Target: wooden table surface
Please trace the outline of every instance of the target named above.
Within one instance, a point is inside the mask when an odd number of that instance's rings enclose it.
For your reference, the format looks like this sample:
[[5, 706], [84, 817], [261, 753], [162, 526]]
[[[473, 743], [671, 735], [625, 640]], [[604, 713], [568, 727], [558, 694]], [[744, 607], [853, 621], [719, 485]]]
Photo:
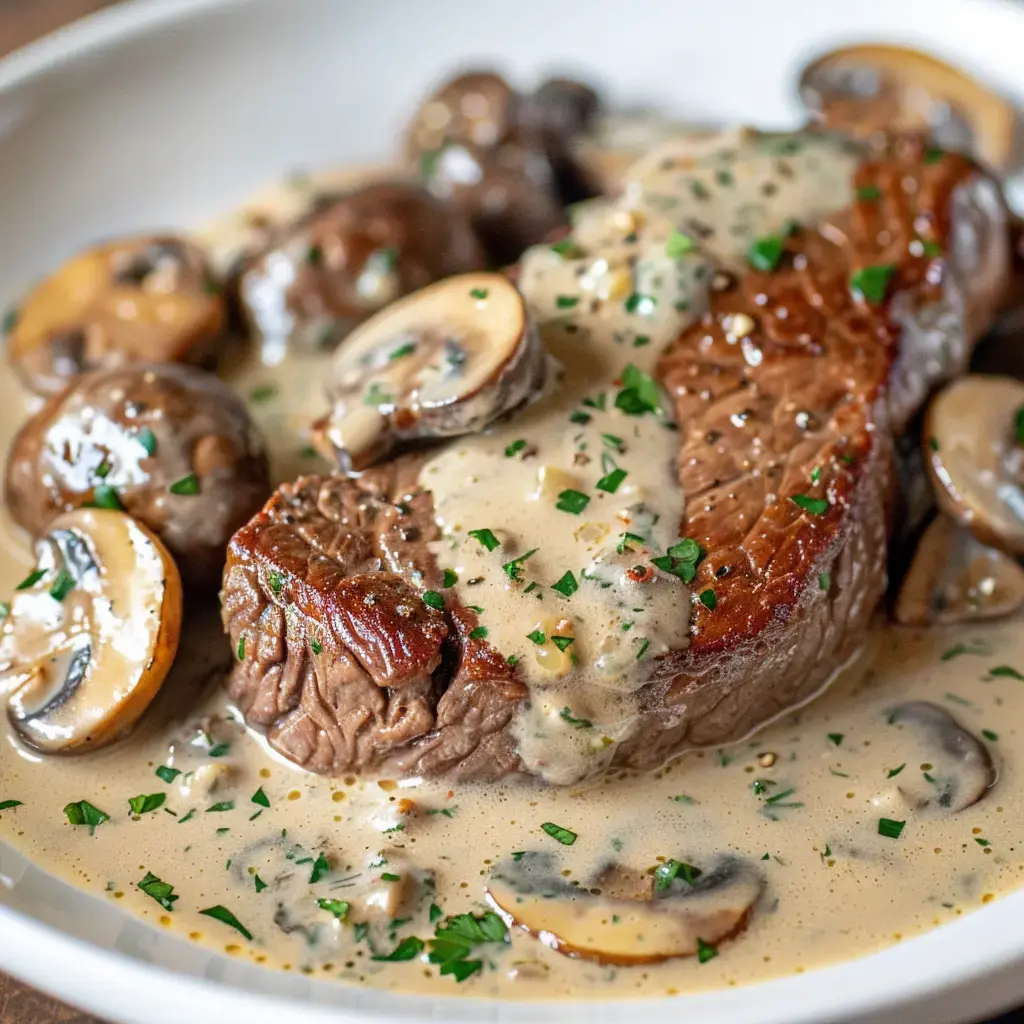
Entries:
[[[118, 0], [0, 0], [0, 56], [9, 51], [65, 23], [111, 5]], [[96, 1019], [48, 998], [0, 973], [0, 1024], [103, 1024]], [[1014, 1014], [994, 1024], [1024, 1024], [1024, 1014]]]

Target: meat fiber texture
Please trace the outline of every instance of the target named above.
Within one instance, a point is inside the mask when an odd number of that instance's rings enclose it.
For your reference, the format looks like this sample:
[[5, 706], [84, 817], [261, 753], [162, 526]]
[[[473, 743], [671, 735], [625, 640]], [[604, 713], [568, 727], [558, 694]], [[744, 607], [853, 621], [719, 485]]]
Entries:
[[[997, 185], [962, 156], [930, 152], [915, 140], [899, 140], [889, 153], [859, 165], [854, 205], [813, 228], [793, 230], [775, 270], [717, 273], [709, 297], [709, 311], [663, 352], [657, 375], [674, 402], [680, 437], [678, 471], [687, 499], [680, 535], [696, 539], [705, 552], [692, 588], [716, 592], [715, 609], [694, 602], [688, 647], [657, 658], [641, 693], [642, 727], [616, 750], [613, 764], [650, 769], [688, 748], [733, 742], [818, 692], [859, 647], [885, 589], [887, 544], [894, 487], [893, 440], [937, 382], [964, 369], [974, 341], [992, 318], [1005, 288], [1010, 248], [1004, 210]], [[477, 617], [449, 590], [443, 611], [424, 602], [421, 595], [444, 585], [428, 545], [438, 535], [430, 494], [417, 484], [418, 461], [408, 456], [355, 478], [309, 477], [284, 486], [230, 544], [222, 597], [224, 622], [239, 656], [228, 687], [250, 724], [265, 729], [272, 747], [309, 770], [492, 779], [521, 770], [509, 724], [529, 690], [498, 650], [470, 637]], [[887, 267], [883, 298], [856, 285]]]

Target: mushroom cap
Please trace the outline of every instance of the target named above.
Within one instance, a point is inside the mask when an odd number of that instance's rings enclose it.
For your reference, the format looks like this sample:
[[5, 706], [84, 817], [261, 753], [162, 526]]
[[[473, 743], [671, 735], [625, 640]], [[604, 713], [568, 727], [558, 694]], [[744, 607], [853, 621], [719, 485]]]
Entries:
[[1024, 554], [1024, 447], [1017, 438], [1024, 425], [1018, 425], [1018, 415], [1024, 407], [1024, 383], [1007, 377], [972, 374], [952, 382], [932, 399], [926, 411], [923, 431], [924, 459], [940, 508], [959, 525], [969, 530], [981, 542], [1018, 555]]
[[938, 143], [969, 152], [1004, 173], [1012, 167], [1017, 119], [1012, 103], [966, 73], [929, 54], [906, 47], [886, 45], [856, 45], [832, 50], [808, 64], [801, 74], [798, 87], [802, 101], [814, 115], [830, 127], [844, 129], [863, 137], [879, 132], [928, 130]]
[[538, 393], [545, 377], [546, 355], [521, 295], [505, 276], [481, 273], [449, 278], [397, 302], [362, 325], [336, 354], [328, 387], [333, 411], [314, 426], [314, 436], [327, 456], [340, 459], [344, 468], [361, 468], [399, 442], [474, 432]]
[[38, 569], [16, 590], [0, 641], [0, 689], [8, 694], [8, 717], [19, 736], [33, 747], [46, 753], [80, 752], [99, 748], [131, 729], [156, 694], [174, 661], [180, 635], [182, 611], [181, 581], [173, 558], [155, 535], [128, 515], [114, 510], [82, 509], [58, 517], [37, 545]]
[[8, 343], [8, 358], [26, 386], [43, 395], [58, 392], [81, 372], [142, 362], [204, 361], [212, 356], [226, 324], [226, 306], [210, 270], [205, 253], [193, 242], [171, 235], [146, 235], [115, 240], [79, 253], [31, 289], [21, 304]]
[[82, 375], [61, 394], [51, 399], [23, 425], [11, 444], [6, 469], [5, 500], [15, 521], [35, 535], [43, 533], [56, 515], [92, 502], [123, 508], [159, 535], [178, 560], [189, 585], [215, 587], [223, 569], [226, 545], [233, 532], [257, 511], [271, 490], [267, 457], [262, 436], [253, 423], [244, 403], [218, 378], [195, 367], [166, 363], [133, 366]]
[[518, 863], [498, 865], [487, 883], [486, 898], [508, 925], [520, 927], [552, 949], [567, 956], [610, 965], [638, 965], [697, 955], [703, 944], [715, 945], [742, 932], [763, 890], [764, 881], [755, 869], [736, 858], [722, 858], [710, 872], [700, 873], [692, 885], [674, 881], [661, 895], [655, 892], [653, 879], [648, 875], [634, 877], [633, 885], [623, 886], [621, 875], [630, 873], [617, 868], [604, 873], [605, 879], [615, 875], [614, 888], [631, 890], [626, 896], [596, 895], [586, 888], [571, 886], [562, 879], [544, 854], [525, 855]]
[[971, 621], [992, 619], [1011, 615], [1024, 606], [1024, 570], [1015, 559], [1001, 551], [981, 543], [970, 532], [959, 527], [946, 515], [938, 515], [927, 527], [919, 540], [910, 568], [901, 586], [893, 611], [896, 622], [906, 626], [948, 625]]

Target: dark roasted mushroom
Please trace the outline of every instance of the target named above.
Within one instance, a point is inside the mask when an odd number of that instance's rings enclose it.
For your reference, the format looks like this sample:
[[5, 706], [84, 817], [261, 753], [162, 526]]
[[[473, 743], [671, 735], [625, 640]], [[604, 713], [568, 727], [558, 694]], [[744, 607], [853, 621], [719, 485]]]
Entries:
[[394, 182], [380, 182], [358, 188], [325, 204], [320, 204], [242, 271], [239, 281], [240, 304], [250, 329], [263, 340], [265, 359], [277, 361], [290, 343], [309, 348], [331, 348], [357, 324], [395, 299], [445, 277], [480, 268], [485, 262], [468, 220], [457, 211], [450, 210], [419, 186]]
[[997, 774], [987, 747], [980, 739], [963, 727], [945, 709], [928, 702], [915, 701], [898, 706], [888, 713], [889, 724], [904, 729], [920, 746], [914, 758], [908, 757], [906, 762], [924, 766], [920, 771], [900, 772], [895, 781], [896, 788], [903, 800], [913, 809], [943, 813], [955, 813], [977, 803], [996, 782]]
[[195, 245], [176, 236], [143, 236], [115, 241], [81, 252], [33, 288], [22, 302], [8, 342], [8, 358], [26, 385], [38, 393], [51, 394], [60, 391], [77, 375], [90, 370], [118, 367], [141, 362], [201, 362], [212, 357], [225, 325], [225, 304], [212, 278], [205, 254]]
[[495, 274], [470, 274], [442, 281], [389, 307], [357, 330], [335, 357], [329, 388], [333, 411], [314, 427], [315, 437], [324, 454], [337, 459], [343, 468], [362, 468], [400, 442], [475, 432], [539, 392], [544, 380], [546, 355], [520, 294], [505, 277]]
[[176, 556], [187, 583], [208, 586], [218, 583], [229, 536], [257, 510], [270, 492], [269, 471], [263, 441], [242, 403], [218, 378], [192, 367], [164, 364], [85, 374], [62, 394], [54, 397], [25, 424], [12, 443], [7, 463], [5, 497], [14, 520], [38, 536], [58, 514], [91, 503], [102, 507], [123, 508], [155, 532]]
[[28, 744], [46, 753], [89, 751], [112, 741], [132, 727], [157, 693], [173, 662], [179, 641], [182, 611], [182, 593], [178, 571], [167, 549], [151, 532], [121, 511], [82, 509], [57, 518], [37, 545], [38, 568], [14, 593], [0, 643], [0, 689], [9, 694], [8, 715], [15, 730]]
[[698, 955], [702, 949], [736, 936], [744, 929], [763, 889], [763, 879], [753, 867], [738, 858], [721, 857], [713, 869], [703, 872], [679, 861], [668, 861], [653, 876], [617, 869], [602, 873], [600, 895], [564, 881], [551, 858], [544, 854], [526, 854], [517, 862], [504, 862], [493, 871], [487, 884], [487, 898], [509, 926], [516, 925], [564, 955], [610, 965], [651, 964], [671, 959]]

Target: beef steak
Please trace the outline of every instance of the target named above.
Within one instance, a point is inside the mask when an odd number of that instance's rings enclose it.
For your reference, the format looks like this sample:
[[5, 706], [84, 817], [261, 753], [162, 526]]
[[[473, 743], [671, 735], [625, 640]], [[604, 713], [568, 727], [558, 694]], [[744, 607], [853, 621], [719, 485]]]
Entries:
[[[974, 340], [993, 315], [1005, 284], [1008, 246], [999, 189], [966, 159], [901, 139], [890, 152], [859, 167], [856, 204], [820, 225], [791, 232], [778, 265], [769, 272], [719, 273], [711, 286], [710, 311], [669, 346], [659, 362], [659, 379], [675, 403], [680, 439], [678, 470], [688, 506], [679, 534], [697, 540], [705, 552], [692, 590], [715, 592], [714, 609], [695, 601], [689, 646], [656, 659], [641, 694], [642, 724], [615, 752], [614, 764], [648, 769], [689, 747], [730, 742], [816, 693], [855, 651], [883, 592], [894, 479], [893, 440], [937, 380], [963, 369]], [[472, 634], [477, 619], [460, 595], [449, 589], [427, 546], [437, 535], [431, 495], [417, 484], [418, 461], [408, 456], [354, 478], [308, 477], [283, 487], [230, 544], [222, 594], [225, 625], [239, 654], [229, 690], [251, 724], [266, 728], [273, 747], [308, 769], [493, 778], [521, 769], [508, 725], [529, 691], [500, 653]]]

